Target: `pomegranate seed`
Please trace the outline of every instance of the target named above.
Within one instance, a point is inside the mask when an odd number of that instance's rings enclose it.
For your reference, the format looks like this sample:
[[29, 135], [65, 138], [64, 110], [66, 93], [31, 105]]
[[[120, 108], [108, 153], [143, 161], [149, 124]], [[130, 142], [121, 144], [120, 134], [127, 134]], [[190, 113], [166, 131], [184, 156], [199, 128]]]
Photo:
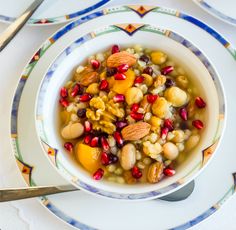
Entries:
[[117, 121], [116, 123], [116, 127], [119, 129], [121, 129], [128, 125], [129, 124], [125, 121]]
[[138, 59], [146, 63], [148, 63], [150, 59], [149, 58], [147, 55], [143, 55]]
[[102, 152], [101, 157], [101, 163], [106, 166], [107, 165], [111, 164], [110, 163], [110, 159], [109, 155], [105, 152]]
[[90, 59], [91, 66], [92, 64], [93, 69], [98, 69], [100, 66], [100, 62], [94, 59], [92, 59], [91, 61]]
[[203, 122], [200, 120], [194, 120], [192, 123], [193, 126], [198, 129], [202, 129], [204, 126]]
[[89, 134], [85, 136], [84, 139], [84, 143], [88, 145], [89, 145], [92, 139], [92, 135]]
[[144, 116], [144, 114], [135, 112], [131, 112], [130, 115], [133, 119], [137, 121], [142, 120], [143, 120]]
[[86, 132], [90, 132], [92, 129], [92, 125], [89, 121], [85, 121], [84, 124], [85, 130]]
[[115, 80], [125, 80], [126, 79], [126, 75], [122, 73], [116, 73], [114, 76]]
[[167, 78], [165, 84], [166, 88], [167, 88], [171, 87], [175, 84], [173, 80], [169, 78]]
[[161, 69], [161, 74], [166, 75], [170, 73], [174, 70], [174, 67], [172, 66], [167, 66]]
[[166, 127], [163, 127], [161, 130], [161, 137], [163, 140], [166, 139], [167, 135], [169, 131], [170, 130]]
[[100, 168], [93, 174], [93, 178], [96, 180], [98, 180], [102, 179], [102, 178], [104, 174], [104, 170]]
[[133, 112], [137, 112], [140, 106], [138, 105], [140, 104], [134, 103], [131, 107], [131, 111]]
[[132, 169], [132, 176], [136, 179], [138, 179], [142, 177], [142, 173], [137, 166], [134, 166]]
[[90, 146], [93, 147], [98, 147], [99, 143], [99, 137], [93, 137], [90, 142]]
[[68, 92], [66, 88], [64, 87], [62, 87], [60, 91], [60, 95], [62, 98], [66, 98], [68, 96]]
[[73, 150], [73, 144], [70, 142], [65, 142], [64, 145], [64, 147], [67, 151], [72, 152]]
[[182, 108], [179, 110], [179, 114], [182, 119], [182, 120], [187, 121], [188, 117], [188, 113], [186, 108]]
[[116, 131], [115, 131], [113, 135], [115, 140], [116, 140], [118, 147], [122, 147], [124, 142], [121, 136], [120, 132]]
[[112, 154], [111, 153], [109, 157], [110, 159], [110, 163], [113, 164], [118, 162], [118, 157], [116, 155]]
[[169, 119], [166, 119], [164, 122], [164, 127], [166, 127], [169, 131], [173, 131], [174, 130], [173, 121]]
[[117, 94], [113, 97], [113, 101], [116, 102], [124, 102], [125, 100], [125, 96], [122, 94]]
[[152, 67], [148, 67], [150, 66], [146, 67], [143, 71], [143, 73], [147, 74], [151, 76], [152, 76], [153, 72], [153, 71]]
[[145, 79], [143, 76], [137, 76], [134, 82], [135, 84], [139, 84], [143, 82]]
[[92, 96], [91, 94], [86, 93], [80, 96], [80, 102], [86, 102], [90, 100], [91, 100]]
[[71, 96], [73, 97], [77, 96], [80, 90], [80, 85], [79, 84], [75, 84], [71, 92]]
[[129, 65], [127, 64], [123, 64], [117, 67], [117, 71], [120, 73], [124, 73], [125, 72], [129, 69]]
[[59, 100], [59, 104], [60, 103], [62, 107], [68, 107], [69, 103], [66, 99], [62, 98]]
[[199, 108], [205, 108], [206, 106], [206, 104], [204, 100], [200, 97], [196, 97], [195, 101], [195, 105]]
[[104, 151], [107, 151], [105, 152], [109, 151], [110, 147], [108, 142], [106, 138], [107, 137], [102, 136], [101, 139], [101, 145]]
[[112, 51], [112, 54], [120, 52], [119, 46], [117, 45], [113, 45], [112, 48], [111, 53]]
[[104, 90], [104, 91], [108, 89], [109, 85], [108, 81], [104, 79], [103, 79], [100, 84], [99, 87], [100, 90]]
[[157, 100], [158, 96], [159, 95], [155, 95], [149, 94], [147, 96], [147, 101], [152, 104]]
[[165, 176], [171, 176], [175, 175], [176, 171], [173, 169], [169, 167], [168, 167], [164, 169], [163, 172]]

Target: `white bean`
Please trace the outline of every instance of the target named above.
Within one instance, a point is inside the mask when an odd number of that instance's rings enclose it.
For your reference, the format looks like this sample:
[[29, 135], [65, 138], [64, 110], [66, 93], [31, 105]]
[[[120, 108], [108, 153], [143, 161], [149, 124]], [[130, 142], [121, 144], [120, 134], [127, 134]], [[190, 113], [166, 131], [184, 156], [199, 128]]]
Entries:
[[176, 159], [179, 153], [179, 151], [176, 145], [170, 142], [168, 142], [164, 144], [163, 147], [164, 157], [170, 160], [172, 160]]
[[69, 124], [66, 126], [61, 130], [61, 134], [64, 139], [74, 139], [80, 137], [84, 132], [84, 126], [80, 123], [75, 123], [73, 124]]

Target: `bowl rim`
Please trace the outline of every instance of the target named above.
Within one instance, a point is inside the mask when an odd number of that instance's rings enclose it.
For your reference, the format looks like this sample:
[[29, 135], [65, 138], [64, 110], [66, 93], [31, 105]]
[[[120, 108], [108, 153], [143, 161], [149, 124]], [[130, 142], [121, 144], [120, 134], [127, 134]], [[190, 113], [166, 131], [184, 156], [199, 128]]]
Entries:
[[[166, 195], [175, 191], [179, 189], [188, 183], [200, 174], [206, 167], [210, 162], [215, 154], [211, 154], [210, 158], [203, 164], [199, 163], [200, 167], [185, 176], [181, 179], [175, 182], [157, 190], [153, 190], [148, 192], [139, 192], [132, 194], [123, 193], [106, 191], [96, 187], [95, 184], [90, 185], [82, 181], [78, 178], [74, 181], [73, 175], [67, 175], [63, 172], [58, 167], [56, 160], [58, 150], [53, 148], [44, 141], [41, 137], [37, 123], [38, 121], [42, 122], [42, 118], [38, 119], [37, 111], [39, 106], [39, 96], [45, 79], [48, 73], [53, 65], [63, 54], [67, 50], [80, 39], [85, 37], [95, 32], [91, 32], [82, 36], [75, 41], [70, 44], [61, 52], [56, 56], [47, 69], [40, 83], [37, 94], [36, 98], [35, 109], [35, 123], [37, 135], [41, 146], [50, 163], [52, 164], [54, 169], [58, 172], [68, 181], [77, 187], [93, 194], [109, 198], [121, 199], [130, 200], [135, 200], [154, 199]], [[184, 46], [194, 54], [200, 61], [204, 66], [211, 77], [212, 80], [216, 89], [217, 95], [221, 94], [222, 98], [221, 103], [223, 103], [222, 108], [219, 104], [219, 110], [223, 110], [218, 112], [219, 116], [221, 113], [223, 116], [220, 122], [219, 118], [218, 125], [221, 121], [221, 125], [220, 132], [218, 126], [216, 133], [219, 133], [219, 137], [217, 138], [216, 142], [212, 144], [209, 148], [214, 145], [216, 145], [212, 153], [217, 151], [223, 136], [225, 129], [227, 110], [226, 99], [222, 82], [216, 69], [209, 60], [207, 56], [192, 42], [191, 42], [178, 33], [174, 32], [171, 30], [163, 29], [162, 27], [156, 26], [149, 24], [137, 24], [142, 26], [131, 32], [124, 29], [119, 28], [131, 36], [137, 31], [141, 28], [150, 27], [160, 32], [160, 36], [161, 35], [168, 37]], [[98, 31], [107, 27], [117, 27], [117, 25], [109, 25], [101, 27], [94, 31]], [[137, 25], [134, 23], [126, 23], [132, 25]], [[171, 33], [174, 37], [169, 37]], [[195, 50], [190, 50], [192, 46]], [[179, 42], [183, 40], [185, 42]], [[211, 71], [208, 71], [210, 67]], [[220, 104], [220, 100], [217, 102]], [[189, 178], [184, 181], [185, 178]], [[85, 44], [82, 43], [78, 45]], [[216, 78], [217, 84], [215, 81]]]

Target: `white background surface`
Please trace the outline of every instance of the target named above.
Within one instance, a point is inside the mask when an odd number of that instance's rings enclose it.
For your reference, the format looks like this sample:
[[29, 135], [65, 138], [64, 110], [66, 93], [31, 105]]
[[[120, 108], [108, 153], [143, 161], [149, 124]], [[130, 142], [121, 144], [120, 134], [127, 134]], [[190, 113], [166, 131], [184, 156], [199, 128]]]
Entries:
[[[0, 187], [9, 186], [19, 186], [23, 185], [20, 175], [16, 167], [11, 149], [9, 137], [9, 122], [10, 110], [13, 94], [22, 70], [25, 65], [42, 42], [54, 32], [59, 29], [62, 25], [53, 25], [55, 26], [36, 27], [26, 26], [8, 46], [5, 50], [0, 53], [0, 113]], [[49, 230], [53, 229], [64, 230], [71, 230], [72, 228], [59, 220], [38, 203], [36, 199], [27, 200], [0, 204], [0, 229], [3, 230]], [[156, 4], [178, 9], [199, 18], [214, 28], [228, 39], [232, 44], [236, 46], [236, 28], [224, 23], [203, 11], [190, 0], [142, 0], [138, 1], [126, 0], [114, 0], [106, 6], [118, 4], [127, 3]], [[229, 200], [224, 206], [211, 217], [202, 223], [191, 229], [198, 230], [219, 230], [223, 229], [232, 230], [236, 230], [236, 196]], [[0, 23], [0, 32], [6, 28], [5, 23]]]

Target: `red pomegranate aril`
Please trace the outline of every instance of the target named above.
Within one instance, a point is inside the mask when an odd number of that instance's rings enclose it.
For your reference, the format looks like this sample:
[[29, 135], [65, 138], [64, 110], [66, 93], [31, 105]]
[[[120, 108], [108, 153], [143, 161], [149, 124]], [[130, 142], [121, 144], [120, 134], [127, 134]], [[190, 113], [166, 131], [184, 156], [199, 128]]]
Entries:
[[91, 60], [90, 61], [91, 65], [93, 68], [94, 69], [98, 69], [100, 66], [100, 62], [97, 60], [93, 59]]
[[76, 97], [78, 94], [80, 90], [80, 85], [79, 84], [75, 84], [71, 92], [71, 96], [74, 97]]
[[119, 46], [117, 45], [113, 45], [111, 51], [112, 54], [120, 52]]
[[126, 75], [122, 73], [116, 73], [114, 76], [115, 80], [125, 80], [126, 79]]
[[143, 120], [144, 116], [144, 114], [135, 112], [131, 112], [130, 115], [133, 119], [137, 121], [142, 120]]
[[106, 138], [107, 137], [102, 136], [100, 140], [101, 141], [101, 145], [104, 151], [107, 151], [105, 152], [109, 151], [110, 147], [108, 142]]
[[68, 107], [69, 106], [69, 102], [64, 98], [62, 98], [59, 100], [59, 104], [60, 103], [62, 107]]
[[174, 70], [174, 67], [172, 66], [167, 66], [161, 69], [161, 74], [166, 75], [170, 73]]
[[188, 119], [188, 113], [186, 108], [182, 108], [179, 110], [179, 114], [182, 120], [187, 121]]
[[115, 131], [113, 135], [115, 140], [116, 140], [118, 146], [121, 147], [122, 147], [124, 142], [120, 133], [121, 132]]
[[158, 96], [159, 95], [154, 95], [150, 94], [148, 95], [147, 96], [147, 101], [151, 104], [152, 104], [157, 100]]
[[103, 79], [100, 84], [99, 87], [100, 90], [104, 90], [103, 91], [108, 89], [109, 85], [108, 81], [104, 79]]
[[134, 83], [136, 84], [140, 84], [146, 79], [142, 76], [137, 76], [135, 79]]
[[163, 140], [166, 139], [167, 135], [168, 135], [169, 129], [167, 127], [163, 127], [161, 130], [161, 137]]
[[116, 123], [116, 127], [119, 129], [121, 129], [128, 125], [129, 124], [125, 121], [117, 121]]
[[66, 98], [68, 96], [68, 92], [66, 88], [64, 87], [62, 87], [60, 91], [60, 95], [62, 98]]
[[125, 72], [129, 69], [129, 65], [127, 64], [123, 64], [117, 67], [117, 71], [120, 73], [124, 73]]
[[70, 142], [65, 142], [64, 145], [64, 147], [67, 151], [72, 152], [73, 150], [73, 144]]
[[92, 139], [92, 135], [89, 134], [85, 136], [84, 139], [84, 143], [88, 145], [89, 145]]
[[99, 143], [99, 137], [93, 137], [90, 142], [90, 146], [93, 147], [98, 147]]
[[80, 102], [86, 102], [90, 100], [91, 100], [92, 96], [91, 94], [86, 93], [80, 96]]
[[113, 98], [114, 103], [115, 102], [119, 102], [117, 103], [121, 102], [124, 102], [125, 100], [125, 96], [122, 94], [116, 94]]
[[137, 166], [134, 166], [132, 169], [132, 176], [136, 179], [138, 179], [142, 177], [142, 173]]
[[138, 105], [140, 104], [134, 103], [131, 107], [131, 111], [133, 112], [137, 112], [140, 106]]
[[174, 129], [173, 121], [170, 119], [165, 119], [164, 123], [164, 127], [168, 128], [169, 131], [173, 131]]
[[175, 175], [176, 171], [173, 169], [169, 167], [168, 167], [163, 170], [163, 174], [166, 176], [170, 176], [168, 177]]
[[85, 132], [90, 132], [92, 129], [92, 125], [89, 121], [85, 121], [84, 124]]
[[100, 168], [93, 174], [93, 178], [96, 180], [98, 180], [102, 179], [102, 178], [104, 174], [104, 170]]
[[195, 105], [199, 108], [205, 108], [206, 106], [206, 104], [204, 100], [200, 97], [196, 97], [195, 101]]
[[109, 165], [110, 161], [110, 157], [109, 156], [106, 152], [102, 152], [101, 157], [101, 163], [106, 166]]
[[195, 128], [199, 129], [199, 130], [203, 128], [204, 126], [203, 122], [200, 120], [194, 120], [192, 123], [192, 124]]

